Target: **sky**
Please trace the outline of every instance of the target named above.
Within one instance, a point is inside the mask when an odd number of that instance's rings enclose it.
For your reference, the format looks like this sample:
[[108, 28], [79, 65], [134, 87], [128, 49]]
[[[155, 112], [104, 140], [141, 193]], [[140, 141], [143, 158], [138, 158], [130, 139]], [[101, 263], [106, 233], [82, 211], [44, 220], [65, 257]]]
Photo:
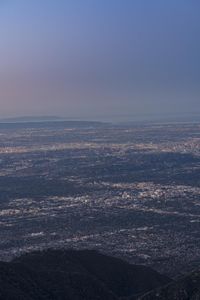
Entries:
[[200, 108], [200, 0], [66, 0], [0, 0], [0, 118], [29, 115], [55, 115], [68, 118], [81, 119], [122, 119], [131, 118], [135, 116], [198, 113]]

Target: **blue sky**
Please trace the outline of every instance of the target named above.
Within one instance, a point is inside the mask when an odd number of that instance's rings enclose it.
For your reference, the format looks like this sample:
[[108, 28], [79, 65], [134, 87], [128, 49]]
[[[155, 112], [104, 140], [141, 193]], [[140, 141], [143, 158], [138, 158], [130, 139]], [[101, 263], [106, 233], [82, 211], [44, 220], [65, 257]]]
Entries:
[[200, 111], [200, 2], [196, 0], [94, 0], [5, 0], [1, 0], [0, 6], [0, 117], [27, 115], [58, 115], [72, 118], [93, 119], [114, 118], [133, 115], [183, 113]]

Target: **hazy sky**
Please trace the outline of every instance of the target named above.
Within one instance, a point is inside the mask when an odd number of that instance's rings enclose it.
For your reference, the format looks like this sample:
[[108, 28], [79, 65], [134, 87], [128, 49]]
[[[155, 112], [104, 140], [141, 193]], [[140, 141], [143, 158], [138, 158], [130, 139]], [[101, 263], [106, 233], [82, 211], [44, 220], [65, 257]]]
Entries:
[[57, 115], [75, 118], [88, 118], [92, 119], [112, 116], [116, 117], [139, 114], [147, 114], [200, 112], [200, 0], [194, 0], [24, 0], [0, 0], [0, 117], [27, 115]]

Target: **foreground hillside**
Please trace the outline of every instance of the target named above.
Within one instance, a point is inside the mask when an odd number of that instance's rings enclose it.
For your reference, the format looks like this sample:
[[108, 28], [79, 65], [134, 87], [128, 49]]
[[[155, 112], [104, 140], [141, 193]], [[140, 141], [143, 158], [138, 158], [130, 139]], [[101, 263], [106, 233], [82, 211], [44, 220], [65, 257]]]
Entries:
[[132, 265], [120, 259], [101, 254], [95, 251], [87, 250], [78, 251], [76, 250], [48, 250], [41, 252], [35, 252], [24, 255], [10, 262], [0, 262], [0, 300], [42, 300], [46, 299], [59, 300], [65, 299], [70, 300], [117, 300], [121, 299], [126, 300], [200, 300], [200, 271], [194, 272], [176, 281], [173, 281], [166, 277], [147, 267], [142, 266]]
[[132, 298], [159, 287], [168, 284], [171, 280], [147, 267], [132, 265], [119, 259], [103, 255], [95, 251], [91, 251], [87, 250], [81, 251], [70, 250], [66, 251], [62, 250], [49, 250], [42, 252], [36, 252], [24, 255], [8, 263], [4, 262], [0, 262], [0, 299], [5, 300], [43, 300], [43, 299], [94, 300], [99, 299], [112, 300]]
[[200, 300], [200, 270], [198, 270], [180, 279], [169, 284], [164, 287], [148, 293], [141, 297], [139, 297], [139, 300]]

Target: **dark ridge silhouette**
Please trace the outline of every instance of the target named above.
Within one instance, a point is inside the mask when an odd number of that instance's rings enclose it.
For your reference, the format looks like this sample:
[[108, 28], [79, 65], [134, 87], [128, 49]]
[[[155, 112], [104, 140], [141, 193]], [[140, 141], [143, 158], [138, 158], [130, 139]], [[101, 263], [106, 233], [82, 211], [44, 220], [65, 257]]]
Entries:
[[150, 268], [142, 266], [132, 265], [120, 259], [101, 254], [95, 251], [89, 250], [45, 250], [47, 251], [29, 253], [15, 259], [11, 262], [0, 262], [0, 299], [5, 300], [9, 299], [16, 300], [41, 300], [45, 299], [90, 300], [107, 300], [128, 299], [135, 297], [160, 286], [168, 284], [171, 280], [167, 277], [158, 273]]
[[138, 298], [140, 299], [137, 300], [174, 300], [172, 299], [179, 300], [200, 300], [200, 270], [197, 270], [188, 275], [185, 276], [161, 288], [152, 291]]

